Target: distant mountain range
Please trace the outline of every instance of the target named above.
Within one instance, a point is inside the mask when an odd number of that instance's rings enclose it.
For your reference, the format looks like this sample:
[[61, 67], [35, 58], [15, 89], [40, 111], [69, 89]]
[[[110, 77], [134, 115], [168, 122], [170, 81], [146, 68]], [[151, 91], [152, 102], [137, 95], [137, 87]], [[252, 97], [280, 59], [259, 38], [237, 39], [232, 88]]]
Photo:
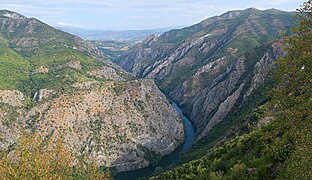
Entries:
[[148, 35], [155, 34], [161, 34], [172, 29], [178, 29], [184, 27], [184, 26], [171, 27], [163, 28], [150, 29], [136, 30], [119, 30], [121, 31], [115, 30], [92, 30], [80, 28], [66, 26], [58, 26], [60, 27], [56, 27], [56, 28], [69, 33], [82, 37], [84, 39], [89, 40], [93, 40], [114, 41], [122, 41], [120, 42], [127, 41], [141, 41], [145, 39]]

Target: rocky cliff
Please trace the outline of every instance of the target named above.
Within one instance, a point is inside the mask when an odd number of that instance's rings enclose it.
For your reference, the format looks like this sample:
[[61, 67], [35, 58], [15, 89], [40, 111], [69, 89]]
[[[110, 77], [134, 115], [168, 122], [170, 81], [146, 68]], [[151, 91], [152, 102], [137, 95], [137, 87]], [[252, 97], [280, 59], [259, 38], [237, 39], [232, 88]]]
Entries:
[[110, 167], [116, 167], [119, 172], [148, 166], [151, 160], [149, 155], [162, 156], [171, 152], [184, 141], [184, 130], [183, 123], [179, 115], [158, 88], [152, 80], [141, 80], [130, 75], [106, 60], [102, 53], [94, 46], [85, 42], [80, 38], [55, 29], [33, 18], [28, 18], [10, 11], [0, 11], [0, 127], [1, 133], [0, 146], [1, 150], [11, 146], [25, 132], [32, 132], [43, 138], [50, 138], [54, 139], [62, 137], [66, 147], [70, 149], [77, 155], [83, 155], [94, 158], [98, 164]]
[[251, 8], [241, 11], [231, 11], [219, 16], [209, 18], [193, 26], [182, 29], [174, 30], [164, 33], [159, 36], [151, 36], [141, 43], [135, 46], [122, 57], [116, 61], [124, 69], [140, 77], [153, 78], [159, 87], [182, 106], [183, 111], [194, 123], [198, 130], [199, 139], [204, 136], [215, 126], [225, 119], [230, 112], [232, 112], [246, 102], [255, 100], [254, 96], [258, 88], [261, 87], [266, 80], [267, 75], [281, 51], [282, 43], [277, 41], [281, 36], [281, 31], [288, 32], [291, 25], [291, 21], [292, 13], [285, 12], [273, 9], [262, 11]]
[[[128, 82], [112, 82], [102, 83], [96, 82], [89, 86], [78, 86], [76, 83], [72, 93], [61, 94], [57, 93], [52, 97], [46, 96], [42, 102], [35, 105], [28, 110], [23, 109], [19, 103], [22, 93], [13, 91], [2, 97], [1, 119], [1, 123], [0, 127], [3, 133], [2, 138], [6, 140], [1, 142], [1, 147], [5, 147], [13, 143], [22, 131], [31, 131], [43, 137], [57, 138], [63, 136], [66, 147], [79, 155], [87, 155], [96, 159], [99, 164], [111, 167], [116, 167], [118, 171], [122, 171], [145, 167], [149, 165], [149, 161], [145, 157], [145, 153], [141, 147], [147, 148], [150, 152], [165, 155], [171, 152], [179, 145], [183, 143], [184, 137], [183, 125], [179, 115], [151, 80], [136, 80]], [[15, 113], [9, 111], [10, 107], [14, 108]]]

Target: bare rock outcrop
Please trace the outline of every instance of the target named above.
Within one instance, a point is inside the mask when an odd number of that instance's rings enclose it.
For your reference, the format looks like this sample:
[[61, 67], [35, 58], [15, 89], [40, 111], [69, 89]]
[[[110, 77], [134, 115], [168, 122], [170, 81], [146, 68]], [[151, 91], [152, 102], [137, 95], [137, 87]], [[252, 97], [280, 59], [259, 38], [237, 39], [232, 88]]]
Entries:
[[[113, 68], [108, 66], [102, 66], [104, 67], [99, 68], [101, 69], [95, 70], [88, 72], [89, 75], [100, 77], [110, 80], [119, 81], [124, 81], [125, 79], [118, 74], [117, 75], [116, 69]], [[119, 73], [123, 73], [125, 72], [121, 72]]]
[[[252, 8], [241, 11], [231, 11], [219, 16], [212, 17], [192, 26], [181, 29], [177, 29], [166, 32], [159, 36], [155, 37], [151, 37], [136, 45], [116, 61], [124, 69], [140, 77], [154, 79], [161, 89], [165, 92], [182, 107], [183, 111], [196, 126], [198, 135], [206, 135], [216, 125], [226, 119], [230, 121], [228, 114], [234, 113], [235, 109], [239, 108], [251, 101], [256, 107], [258, 103], [255, 96], [260, 96], [258, 93], [265, 84], [270, 70], [274, 69], [274, 63], [279, 55], [283, 55], [281, 36], [280, 31], [288, 28], [291, 23], [286, 17], [290, 18], [293, 14], [281, 11], [263, 11]], [[271, 24], [271, 26], [264, 26], [264, 24]]]
[[80, 61], [76, 60], [71, 60], [73, 61], [70, 61], [64, 64], [58, 66], [56, 69], [61, 69], [66, 67], [80, 70], [82, 69], [82, 65], [81, 65]]
[[[4, 133], [7, 140], [0, 143], [3, 149], [18, 140], [14, 136], [19, 137], [18, 133], [21, 129], [31, 131], [37, 134], [41, 137], [51, 136], [55, 138], [62, 136], [64, 138], [65, 146], [70, 149], [76, 154], [89, 156], [96, 159], [97, 163], [109, 167], [116, 167], [118, 171], [125, 171], [145, 167], [149, 165], [149, 159], [146, 159], [145, 150], [165, 156], [175, 150], [178, 146], [184, 142], [184, 129], [182, 120], [180, 116], [152, 80], [132, 80], [134, 81], [120, 82], [109, 81], [103, 83], [93, 82], [77, 85], [75, 92], [62, 94], [52, 97], [53, 91], [46, 89], [42, 89], [36, 93], [35, 100], [38, 101], [46, 99], [43, 103], [39, 103], [28, 111], [22, 110], [17, 112], [10, 121], [10, 125], [6, 125], [6, 118], [10, 117], [8, 112], [4, 111], [0, 116], [0, 128]], [[16, 105], [20, 105], [16, 98], [21, 99], [21, 94], [16, 91], [8, 92], [1, 91], [1, 93], [6, 95], [6, 102], [2, 97], [1, 101]]]
[[39, 91], [35, 93], [33, 97], [33, 101], [37, 101], [39, 102], [43, 100], [44, 99], [50, 98], [53, 94], [54, 94], [56, 93], [52, 90], [46, 89], [40, 89]]
[[13, 90], [0, 90], [0, 103], [3, 103], [8, 104], [15, 107], [22, 106], [23, 104], [24, 97], [23, 93], [19, 92], [21, 91]]
[[[121, 68], [106, 59], [104, 54], [95, 46], [88, 43], [78, 37], [56, 29], [34, 18], [27, 18], [13, 12], [0, 10], [0, 22], [1, 50], [1, 64], [4, 64], [4, 73], [1, 72], [0, 97], [0, 151], [13, 145], [24, 132], [33, 133], [39, 137], [55, 140], [61, 136], [65, 146], [72, 151], [74, 155], [82, 155], [94, 158], [98, 164], [108, 167], [116, 167], [119, 172], [148, 166], [153, 161], [148, 157], [152, 154], [159, 155], [167, 155], [184, 142], [184, 128], [182, 120], [179, 114], [157, 87], [153, 80], [142, 80], [134, 77], [129, 73], [124, 72]], [[154, 36], [148, 41], [153, 42], [158, 38]], [[10, 67], [14, 68], [12, 73]]]

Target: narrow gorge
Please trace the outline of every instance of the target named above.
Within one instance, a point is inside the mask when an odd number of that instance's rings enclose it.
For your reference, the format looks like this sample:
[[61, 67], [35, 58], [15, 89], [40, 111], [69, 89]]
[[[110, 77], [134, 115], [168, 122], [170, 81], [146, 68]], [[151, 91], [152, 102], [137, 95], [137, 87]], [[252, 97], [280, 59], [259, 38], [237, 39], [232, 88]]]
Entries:
[[211, 144], [210, 148], [219, 141], [235, 135], [230, 133], [236, 130], [238, 135], [247, 123], [251, 122], [240, 114], [249, 114], [258, 107], [265, 103], [266, 98], [263, 94], [264, 90], [272, 84], [268, 73], [273, 69], [275, 61], [284, 54], [281, 31], [289, 32], [292, 22], [293, 13], [272, 9], [262, 11], [252, 8], [240, 11], [231, 11], [218, 16], [212, 17], [192, 26], [181, 29], [175, 29], [159, 35], [152, 35], [142, 42], [136, 45], [114, 62], [123, 68], [139, 77], [154, 79], [159, 88], [180, 105], [183, 111], [197, 127], [197, 144], [207, 143]]
[[[279, 10], [274, 8], [263, 10], [252, 8], [230, 11], [204, 19], [193, 25], [140, 30], [119, 30], [80, 29], [80, 24], [58, 22], [54, 27], [33, 17], [27, 17], [11, 10], [0, 10], [0, 179], [108, 179], [125, 180], [148, 179], [156, 180], [173, 179], [311, 179], [311, 141], [311, 106], [311, 59], [312, 31], [311, 0], [307, 0], [296, 12]], [[83, 21], [94, 15], [95, 27], [110, 27], [111, 15], [117, 12], [106, 2], [77, 2], [71, 3], [76, 15]], [[120, 10], [119, 6], [126, 4], [139, 12], [144, 9], [135, 2], [116, 1], [118, 17], [127, 15], [125, 25], [133, 20], [149, 19], [149, 15], [163, 8], [167, 13], [170, 2], [144, 2], [152, 11], [141, 17], [128, 12], [128, 7]], [[181, 2], [174, 2], [174, 9], [183, 8], [185, 20], [195, 15], [187, 8], [198, 8], [203, 2]], [[106, 22], [99, 21], [101, 12], [92, 12], [99, 8], [109, 14]], [[91, 9], [92, 13], [88, 14], [82, 9], [90, 5], [100, 5]], [[18, 8], [25, 6], [4, 3], [3, 5]], [[63, 15], [53, 12], [53, 19]], [[59, 9], [62, 3], [57, 1]]]

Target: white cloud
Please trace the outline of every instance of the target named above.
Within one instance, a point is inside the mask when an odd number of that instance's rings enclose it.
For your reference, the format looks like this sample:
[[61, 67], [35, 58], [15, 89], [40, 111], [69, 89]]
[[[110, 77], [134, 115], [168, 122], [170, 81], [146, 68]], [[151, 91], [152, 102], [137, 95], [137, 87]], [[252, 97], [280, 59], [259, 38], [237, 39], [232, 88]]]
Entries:
[[61, 22], [56, 23], [54, 26], [59, 27], [69, 27], [80, 28], [84, 28], [82, 25], [69, 23]]
[[53, 7], [46, 9], [40, 6], [34, 5], [27, 5], [20, 3], [21, 4], [15, 3], [6, 3], [8, 4], [3, 4], [1, 7], [1, 9], [6, 9], [18, 12], [18, 13], [22, 13], [23, 15], [34, 16], [47, 16], [52, 17], [59, 16], [65, 13], [66, 11], [66, 9], [62, 8], [53, 8]]
[[182, 25], [190, 25], [212, 16], [222, 14], [229, 10], [242, 9], [253, 7], [261, 9], [273, 8], [291, 10], [298, 8], [301, 0], [242, 0], [238, 1], [218, 0], [26, 0], [0, 0], [0, 9], [9, 9], [30, 17], [35, 17], [45, 22], [56, 25], [71, 26], [77, 26], [87, 28], [94, 27], [114, 29], [115, 28], [131, 29], [150, 28]]

